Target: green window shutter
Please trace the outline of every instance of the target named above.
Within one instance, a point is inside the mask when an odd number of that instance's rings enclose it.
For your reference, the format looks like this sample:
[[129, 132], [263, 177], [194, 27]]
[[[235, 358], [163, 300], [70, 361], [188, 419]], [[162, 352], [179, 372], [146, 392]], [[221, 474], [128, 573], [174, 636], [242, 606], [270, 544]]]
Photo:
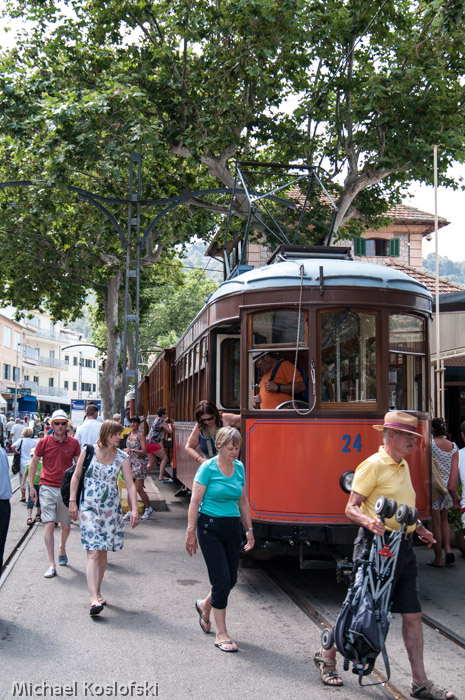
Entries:
[[362, 238], [356, 238], [353, 240], [354, 246], [354, 255], [359, 256], [366, 256], [366, 239]]
[[389, 256], [392, 257], [399, 257], [400, 253], [400, 239], [398, 238], [393, 238], [389, 240]]

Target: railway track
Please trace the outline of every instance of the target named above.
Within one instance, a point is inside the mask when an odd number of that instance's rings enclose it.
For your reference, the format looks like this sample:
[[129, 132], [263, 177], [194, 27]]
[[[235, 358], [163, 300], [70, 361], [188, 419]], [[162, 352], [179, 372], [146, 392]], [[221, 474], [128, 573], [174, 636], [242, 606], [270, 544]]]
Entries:
[[[331, 620], [315, 607], [309, 600], [293, 583], [289, 578], [281, 573], [271, 565], [261, 562], [260, 567], [266, 574], [305, 615], [322, 631], [327, 628], [332, 628], [335, 622], [335, 618]], [[456, 647], [465, 649], [465, 639], [444, 625], [438, 620], [424, 613], [423, 612], [422, 619], [423, 623], [440, 635], [446, 638]], [[378, 684], [378, 688], [385, 697], [390, 700], [409, 700], [410, 696], [405, 694], [390, 681], [386, 681], [384, 676], [375, 669], [371, 674]]]

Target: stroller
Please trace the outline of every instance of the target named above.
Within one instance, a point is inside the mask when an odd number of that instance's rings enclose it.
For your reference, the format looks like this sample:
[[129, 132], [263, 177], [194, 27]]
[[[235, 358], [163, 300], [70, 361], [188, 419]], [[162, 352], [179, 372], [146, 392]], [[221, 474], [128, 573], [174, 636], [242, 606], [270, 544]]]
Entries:
[[409, 525], [413, 525], [417, 519], [417, 510], [404, 504], [398, 506], [395, 500], [380, 496], [375, 505], [375, 512], [383, 520], [395, 516], [395, 520], [400, 524], [400, 529], [383, 536], [374, 535], [370, 550], [365, 549], [351, 576], [351, 583], [333, 629], [325, 629], [322, 634], [322, 647], [329, 650], [334, 644], [344, 659], [343, 669], [347, 672], [352, 661], [352, 673], [359, 675], [359, 685], [376, 685], [380, 683], [362, 683], [363, 677], [372, 673], [378, 654], [382, 655], [388, 681], [390, 676], [390, 669], [385, 644], [391, 619], [391, 592], [401, 541]]

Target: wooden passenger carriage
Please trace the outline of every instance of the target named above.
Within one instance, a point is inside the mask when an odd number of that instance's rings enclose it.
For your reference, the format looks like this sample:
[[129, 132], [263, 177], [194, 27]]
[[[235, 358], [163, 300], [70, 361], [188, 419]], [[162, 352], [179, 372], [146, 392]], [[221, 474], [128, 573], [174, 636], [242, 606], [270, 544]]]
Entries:
[[[392, 269], [350, 260], [346, 248], [310, 249], [282, 247], [269, 264], [225, 281], [211, 296], [174, 349], [163, 352], [151, 368], [140, 411], [154, 413], [160, 405], [169, 405], [175, 428], [174, 464], [177, 478], [190, 490], [197, 465], [183, 450], [192, 428], [194, 409], [200, 399], [211, 398], [221, 410], [241, 414], [242, 452], [255, 534], [263, 557], [298, 551], [302, 561], [325, 558], [336, 552], [349, 553], [355, 535], [344, 514], [351, 471], [379, 447], [379, 434], [371, 428], [392, 408], [414, 412], [426, 439], [418, 442], [409, 460], [421, 517], [430, 513], [429, 350], [428, 332], [432, 300], [429, 291], [409, 276]], [[253, 407], [254, 386], [258, 380], [251, 354], [259, 350], [268, 350], [298, 365], [309, 376], [309, 403], [287, 404], [278, 410], [258, 410]]]

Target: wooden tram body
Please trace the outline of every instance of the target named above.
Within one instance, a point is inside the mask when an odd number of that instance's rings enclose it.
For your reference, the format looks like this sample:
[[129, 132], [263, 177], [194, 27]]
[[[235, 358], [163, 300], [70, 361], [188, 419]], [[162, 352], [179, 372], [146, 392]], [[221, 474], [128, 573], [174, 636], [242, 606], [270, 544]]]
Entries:
[[[430, 516], [429, 337], [432, 298], [428, 290], [408, 275], [387, 267], [352, 261], [345, 249], [329, 248], [321, 258], [321, 251], [293, 254], [225, 281], [212, 295], [174, 348], [160, 356], [152, 367], [147, 381], [152, 390], [140, 393], [149, 404], [138, 407], [143, 415], [156, 412], [161, 380], [170, 384], [170, 397], [158, 405], [171, 405], [170, 415], [174, 420], [174, 464], [177, 478], [190, 490], [197, 465], [183, 450], [194, 424], [192, 418], [199, 399], [211, 398], [222, 411], [240, 413], [243, 444], [241, 459], [245, 462], [247, 487], [255, 535], [262, 557], [299, 552], [302, 564], [309, 559], [324, 559], [337, 552], [344, 555], [351, 551], [355, 530], [344, 515], [348, 494], [343, 488], [343, 477], [379, 448], [381, 433], [372, 429], [391, 408], [415, 413], [425, 440], [418, 440], [409, 458], [420, 517]], [[253, 396], [258, 377], [251, 353], [267, 349], [301, 367], [309, 377], [309, 407], [258, 410], [253, 407]]]

